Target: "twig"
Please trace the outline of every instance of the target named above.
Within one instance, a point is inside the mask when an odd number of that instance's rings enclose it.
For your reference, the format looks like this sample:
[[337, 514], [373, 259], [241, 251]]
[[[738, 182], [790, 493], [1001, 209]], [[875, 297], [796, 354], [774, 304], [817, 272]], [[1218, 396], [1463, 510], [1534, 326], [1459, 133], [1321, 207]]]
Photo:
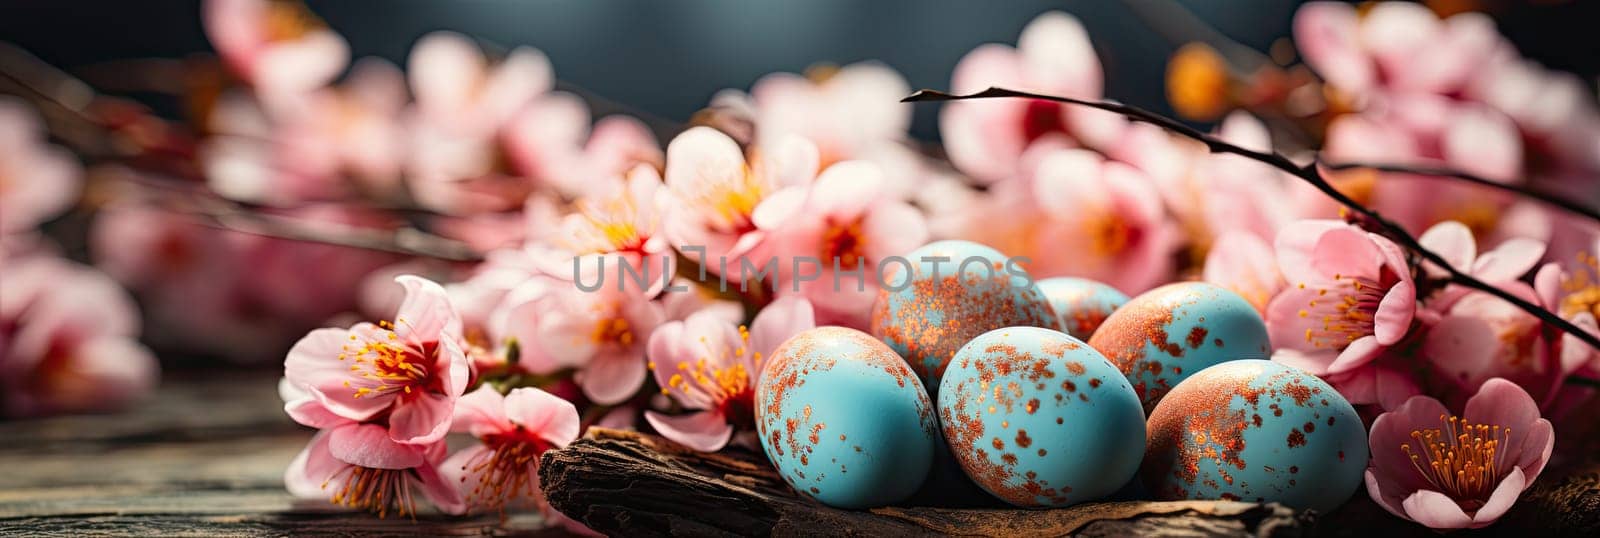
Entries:
[[1499, 182], [1469, 173], [1438, 167], [1401, 165], [1378, 163], [1352, 162], [1331, 163], [1318, 160], [1322, 166], [1331, 170], [1366, 169], [1381, 172], [1447, 177], [1487, 188], [1530, 198], [1587, 218], [1600, 223], [1600, 210], [1530, 186], [1521, 187]]
[[484, 257], [463, 242], [427, 233], [415, 228], [405, 227], [393, 230], [370, 229], [320, 222], [313, 223], [297, 219], [249, 211], [219, 200], [217, 204], [200, 208], [190, 213], [201, 225], [230, 231], [296, 241], [317, 243], [457, 262], [480, 262]]
[[1424, 259], [1444, 269], [1448, 274], [1450, 282], [1495, 296], [1600, 350], [1600, 338], [1553, 313], [1506, 291], [1482, 281], [1456, 268], [1441, 256], [1424, 247], [1404, 228], [1341, 192], [1320, 175], [1315, 162], [1304, 166], [1297, 165], [1286, 156], [1272, 151], [1262, 152], [1241, 147], [1167, 117], [1136, 107], [1113, 101], [1095, 101], [1048, 95], [992, 87], [980, 92], [964, 95], [954, 95], [933, 90], [920, 90], [905, 98], [901, 102], [926, 102], [997, 98], [1029, 98], [1085, 106], [1119, 114], [1131, 120], [1148, 123], [1205, 144], [1211, 153], [1232, 154], [1272, 166], [1301, 179], [1345, 207], [1361, 216], [1383, 234]]

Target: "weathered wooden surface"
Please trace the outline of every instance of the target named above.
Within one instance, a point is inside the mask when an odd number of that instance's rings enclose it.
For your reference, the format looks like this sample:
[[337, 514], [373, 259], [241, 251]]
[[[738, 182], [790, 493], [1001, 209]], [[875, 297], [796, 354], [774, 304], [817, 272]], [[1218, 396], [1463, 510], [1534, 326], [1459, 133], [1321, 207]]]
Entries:
[[[170, 374], [155, 399], [118, 414], [0, 422], [0, 535], [276, 536], [289, 534], [338, 535], [509, 535], [542, 533], [537, 516], [453, 518], [434, 515], [382, 520], [365, 513], [340, 510], [324, 502], [292, 500], [282, 488], [282, 471], [312, 435], [283, 416], [275, 388], [275, 371]], [[600, 529], [626, 534], [878, 534], [886, 536], [947, 533], [1020, 536], [1074, 533], [1091, 536], [1182, 532], [1186, 535], [1209, 535], [1438, 536], [1386, 513], [1360, 493], [1338, 512], [1313, 518], [1275, 507], [1243, 503], [1104, 504], [1067, 510], [1026, 511], [889, 508], [868, 512], [835, 511], [795, 497], [770, 470], [747, 454], [697, 455], [654, 437], [599, 430], [570, 449], [549, 454], [544, 473], [552, 502]], [[1499, 525], [1465, 535], [1600, 536], [1600, 461], [1549, 469]]]
[[599, 531], [627, 535], [685, 535], [754, 534], [805, 535], [821, 533], [872, 536], [963, 534], [998, 536], [1115, 535], [1181, 533], [1192, 536], [1300, 536], [1309, 529], [1310, 518], [1280, 506], [1230, 502], [1100, 503], [1059, 510], [883, 508], [865, 512], [832, 509], [795, 496], [776, 473], [752, 455], [736, 453], [701, 455], [654, 436], [608, 430], [592, 430], [586, 439], [544, 456], [541, 477], [551, 504]]
[[288, 534], [459, 535], [529, 534], [541, 526], [536, 516], [513, 517], [503, 524], [498, 517], [447, 518], [436, 515], [382, 520], [365, 513], [340, 510], [325, 502], [294, 500], [282, 489], [283, 471], [313, 433], [290, 422], [282, 412], [272, 371], [168, 376], [156, 397], [135, 408], [115, 414], [0, 422], [0, 536], [28, 534], [74, 536], [110, 534], [154, 536], [284, 535]]
[[[859, 536], [949, 534], [1011, 537], [1072, 535], [1091, 536], [1166, 535], [1193, 536], [1438, 536], [1430, 530], [1390, 515], [1360, 491], [1341, 509], [1326, 515], [1299, 513], [1278, 505], [1230, 502], [1133, 502], [1097, 503], [1056, 510], [960, 509], [916, 507], [879, 508], [869, 512], [837, 510], [798, 497], [755, 455], [744, 453], [697, 454], [659, 437], [611, 430], [592, 430], [582, 441], [544, 456], [541, 477], [551, 504], [600, 531], [625, 535], [809, 535], [821, 533]], [[1458, 536], [1600, 536], [1600, 463], [1599, 459], [1549, 470], [1524, 496], [1521, 502], [1497, 525]]]

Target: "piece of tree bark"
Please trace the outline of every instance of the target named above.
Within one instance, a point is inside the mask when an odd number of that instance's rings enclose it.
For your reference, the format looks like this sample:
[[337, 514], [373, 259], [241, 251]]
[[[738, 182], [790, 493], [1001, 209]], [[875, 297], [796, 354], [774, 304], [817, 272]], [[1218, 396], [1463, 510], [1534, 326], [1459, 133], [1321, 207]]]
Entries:
[[829, 535], [882, 536], [957, 534], [1015, 537], [1078, 534], [1089, 536], [1176, 533], [1188, 536], [1300, 536], [1310, 528], [1311, 517], [1275, 504], [1210, 501], [1093, 503], [1052, 510], [886, 507], [864, 512], [834, 509], [796, 495], [758, 455], [734, 451], [712, 454], [695, 453], [662, 438], [638, 433], [592, 428], [587, 436], [564, 449], [547, 452], [541, 461], [540, 476], [551, 505], [603, 533], [627, 535]]

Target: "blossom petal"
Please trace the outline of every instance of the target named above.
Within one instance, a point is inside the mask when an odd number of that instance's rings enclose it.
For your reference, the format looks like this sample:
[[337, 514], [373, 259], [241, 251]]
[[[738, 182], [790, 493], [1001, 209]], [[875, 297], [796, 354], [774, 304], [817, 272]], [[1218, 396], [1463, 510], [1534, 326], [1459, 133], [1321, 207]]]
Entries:
[[784, 341], [798, 333], [815, 327], [815, 316], [813, 307], [806, 299], [792, 296], [778, 299], [765, 307], [756, 315], [750, 326], [749, 344], [753, 353], [760, 353], [763, 359], [769, 358]]
[[1373, 330], [1378, 342], [1383, 345], [1392, 345], [1400, 341], [1410, 329], [1416, 310], [1416, 298], [1415, 285], [1408, 278], [1397, 283], [1387, 291], [1374, 314]]
[[598, 404], [607, 405], [621, 402], [632, 396], [642, 384], [647, 372], [645, 361], [640, 357], [623, 353], [608, 353], [597, 356], [583, 372], [581, 384], [584, 395]]
[[399, 275], [394, 280], [406, 289], [405, 299], [401, 304], [394, 320], [395, 331], [402, 339], [419, 344], [439, 340], [441, 336], [459, 338], [462, 332], [462, 323], [443, 287], [433, 281], [414, 275]]
[[1398, 496], [1386, 494], [1372, 468], [1368, 468], [1364, 474], [1365, 484], [1370, 498], [1376, 503], [1392, 514], [1400, 518], [1409, 519], [1400, 503], [1402, 499]]
[[703, 411], [685, 415], [671, 416], [651, 411], [645, 411], [645, 418], [661, 435], [691, 449], [702, 452], [715, 452], [726, 446], [733, 433], [733, 427], [719, 411]]
[[1410, 518], [1419, 523], [1434, 529], [1457, 529], [1471, 526], [1472, 521], [1454, 500], [1443, 494], [1432, 490], [1419, 490], [1404, 500], [1402, 505]]
[[1279, 266], [1284, 278], [1292, 285], [1326, 278], [1313, 267], [1313, 252], [1323, 235], [1331, 231], [1349, 227], [1344, 222], [1332, 220], [1300, 220], [1292, 223], [1280, 230], [1275, 239], [1274, 249], [1277, 254]]
[[1483, 383], [1476, 394], [1469, 399], [1462, 414], [1463, 419], [1474, 424], [1491, 424], [1512, 429], [1513, 432], [1520, 432], [1532, 426], [1534, 422], [1541, 419], [1538, 406], [1532, 397], [1523, 389], [1513, 382], [1500, 378], [1494, 378]]
[[287, 490], [297, 498], [327, 498], [329, 494], [322, 486], [341, 469], [350, 465], [335, 458], [329, 448], [330, 431], [325, 430], [317, 433], [303, 450], [297, 454], [285, 471], [285, 485]]
[[351, 331], [325, 328], [312, 331], [295, 344], [288, 353], [285, 362], [285, 378], [291, 383], [313, 393], [329, 410], [346, 418], [357, 421], [367, 420], [387, 407], [392, 401], [392, 396], [380, 395], [357, 398], [354, 390], [344, 384], [352, 378], [349, 369], [349, 361], [339, 359], [344, 347], [350, 343]]
[[1525, 488], [1530, 485], [1521, 468], [1514, 467], [1500, 482], [1485, 503], [1471, 516], [1475, 526], [1483, 526], [1493, 522], [1506, 513], [1516, 501]]
[[668, 145], [664, 181], [675, 190], [694, 189], [699, 185], [707, 183], [733, 184], [741, 179], [746, 172], [744, 156], [735, 140], [710, 127], [699, 126], [689, 129], [675, 137]]
[[1438, 223], [1426, 230], [1418, 239], [1420, 244], [1444, 258], [1454, 268], [1464, 271], [1469, 270], [1477, 257], [1476, 246], [1471, 230], [1461, 223], [1453, 220]]
[[504, 397], [490, 385], [484, 383], [478, 389], [459, 398], [454, 406], [451, 431], [469, 433], [476, 437], [482, 437], [489, 434], [507, 431], [514, 428], [507, 417], [504, 407]]
[[389, 418], [389, 432], [395, 442], [409, 444], [426, 444], [438, 441], [449, 431], [452, 422], [455, 399], [445, 395], [424, 391], [408, 401], [398, 402]]
[[423, 464], [414, 469], [419, 481], [419, 485], [425, 497], [442, 512], [449, 514], [464, 514], [467, 508], [461, 491], [456, 484], [446, 479], [433, 464]]
[[1376, 336], [1368, 335], [1359, 338], [1351, 342], [1340, 352], [1338, 356], [1328, 367], [1328, 374], [1337, 374], [1347, 372], [1367, 364], [1381, 355], [1385, 348]]
[[1505, 282], [1519, 279], [1529, 272], [1543, 256], [1546, 250], [1545, 242], [1528, 238], [1519, 237], [1509, 239], [1496, 248], [1479, 257], [1473, 265], [1471, 270], [1473, 275], [1482, 280], [1492, 283]]
[[396, 443], [382, 426], [374, 424], [352, 424], [329, 431], [329, 450], [334, 457], [341, 461], [362, 467], [382, 469], [408, 469], [424, 464], [424, 448], [420, 446]]
[[505, 398], [504, 402], [506, 415], [512, 421], [521, 425], [536, 435], [558, 447], [564, 447], [578, 437], [580, 430], [579, 417], [575, 407], [572, 403], [537, 388], [524, 387], [512, 390]]
[[1314, 2], [1303, 5], [1294, 15], [1293, 32], [1296, 44], [1308, 65], [1327, 81], [1347, 91], [1358, 92], [1365, 90], [1373, 84], [1376, 74], [1371, 60], [1362, 53], [1359, 32], [1360, 21], [1356, 12], [1351, 6], [1337, 2]]

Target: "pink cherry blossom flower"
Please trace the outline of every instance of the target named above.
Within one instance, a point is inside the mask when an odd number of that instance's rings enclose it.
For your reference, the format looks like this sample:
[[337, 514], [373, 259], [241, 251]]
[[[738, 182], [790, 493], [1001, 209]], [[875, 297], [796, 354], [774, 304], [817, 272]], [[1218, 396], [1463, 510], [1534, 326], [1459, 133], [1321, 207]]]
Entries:
[[[558, 278], [591, 282], [608, 277], [621, 280], [615, 284], [637, 286], [642, 279], [646, 295], [653, 296], [662, 288], [669, 275], [675, 274], [675, 254], [663, 231], [663, 218], [670, 195], [663, 187], [658, 173], [652, 167], [641, 165], [634, 168], [623, 185], [577, 200], [575, 210], [562, 220], [559, 234], [551, 241], [572, 254], [572, 260], [551, 272]], [[637, 273], [638, 279], [622, 276], [625, 269]]]
[[[770, 151], [777, 151], [779, 143], [791, 137], [800, 137], [814, 144], [818, 151], [818, 169], [846, 160], [868, 160], [876, 163], [884, 170], [885, 193], [901, 198], [909, 196], [926, 170], [919, 157], [905, 142], [911, 121], [911, 107], [881, 105], [895, 102], [910, 93], [910, 87], [901, 75], [883, 64], [867, 61], [839, 67], [829, 65], [815, 66], [802, 75], [790, 73], [775, 73], [763, 77], [752, 86], [749, 98], [756, 133], [755, 142]], [[724, 95], [720, 98], [725, 101], [733, 97]]]
[[524, 506], [533, 506], [546, 513], [554, 512], [545, 501], [539, 485], [538, 467], [540, 455], [549, 450], [564, 447], [577, 438], [580, 428], [578, 412], [572, 403], [537, 388], [516, 388], [503, 396], [492, 387], [485, 385], [461, 398], [455, 410], [454, 431], [470, 434], [480, 442], [457, 452], [444, 462], [442, 471], [449, 482], [457, 485], [470, 511], [497, 511]]
[[[1579, 252], [1572, 263], [1549, 263], [1540, 268], [1534, 279], [1536, 293], [1545, 307], [1565, 319], [1592, 333], [1600, 335], [1600, 323], [1596, 323], [1600, 315], [1600, 258], [1595, 255], [1600, 252], [1600, 242], [1596, 242], [1593, 251]], [[1571, 334], [1562, 334], [1561, 339], [1561, 362], [1565, 370], [1581, 369], [1591, 373], [1600, 371], [1600, 352]]]
[[708, 127], [694, 127], [680, 134], [669, 143], [667, 151], [665, 182], [673, 198], [672, 210], [667, 214], [666, 232], [675, 245], [704, 247], [705, 268], [716, 273], [723, 267], [737, 268], [741, 259], [762, 242], [767, 233], [755, 219], [756, 209], [764, 200], [783, 187], [809, 183], [816, 175], [817, 153], [815, 147], [806, 141], [794, 139], [781, 146], [794, 151], [777, 151], [765, 157], [759, 155], [747, 162], [737, 143], [726, 135]]
[[1318, 375], [1339, 374], [1366, 364], [1407, 335], [1417, 310], [1416, 291], [1406, 259], [1397, 244], [1339, 221], [1306, 220], [1291, 224], [1277, 236], [1276, 247], [1280, 268], [1289, 287], [1273, 299], [1267, 309], [1269, 334], [1277, 349], [1273, 359]]
[[788, 135], [799, 135], [817, 144], [823, 169], [835, 162], [864, 157], [861, 153], [879, 144], [896, 141], [904, 137], [911, 122], [910, 107], [888, 105], [910, 93], [910, 88], [902, 76], [891, 68], [875, 62], [863, 62], [836, 68], [819, 68], [808, 77], [789, 73], [775, 73], [763, 77], [750, 88], [756, 111], [757, 140], [778, 140]]
[[[1125, 136], [1119, 147], [1120, 158], [1142, 168], [1156, 181], [1168, 209], [1173, 213], [1192, 243], [1196, 255], [1203, 255], [1220, 237], [1231, 232], [1242, 231], [1270, 241], [1281, 228], [1294, 218], [1293, 205], [1284, 202], [1291, 197], [1286, 176], [1273, 168], [1235, 155], [1211, 154], [1203, 147], [1183, 141], [1171, 142], [1172, 136], [1150, 125], [1135, 125], [1128, 128], [1128, 133], [1156, 133], [1145, 137]], [[1230, 114], [1222, 121], [1216, 135], [1225, 140], [1256, 151], [1270, 151], [1272, 146], [1266, 126], [1259, 120], [1241, 111]], [[1150, 155], [1164, 153], [1159, 148], [1177, 146], [1179, 154], [1163, 166], [1147, 163]], [[1158, 171], [1163, 168], [1172, 169], [1164, 174]], [[1161, 140], [1148, 140], [1158, 135]]]
[[1365, 14], [1358, 14], [1354, 6], [1333, 2], [1313, 2], [1301, 7], [1294, 18], [1294, 35], [1307, 63], [1326, 80], [1341, 90], [1360, 96], [1381, 92], [1417, 92], [1443, 95], [1464, 88], [1481, 65], [1481, 60], [1503, 45], [1491, 20], [1481, 13], [1464, 13], [1441, 20], [1423, 5], [1398, 2], [1376, 4]]
[[[1498, 285], [1512, 284], [1530, 272], [1545, 253], [1545, 243], [1531, 238], [1512, 238], [1503, 242], [1496, 248], [1480, 255], [1471, 230], [1465, 225], [1455, 221], [1446, 221], [1433, 225], [1418, 238], [1422, 246], [1444, 257], [1453, 267], [1488, 283]], [[1429, 306], [1438, 310], [1444, 310], [1468, 290], [1451, 285], [1434, 297], [1428, 299]], [[1444, 270], [1431, 264], [1423, 264], [1428, 275], [1436, 278], [1445, 276]]]
[[324, 26], [305, 6], [296, 3], [261, 0], [207, 0], [202, 6], [202, 20], [207, 36], [226, 65], [238, 76], [263, 93], [276, 94], [300, 92], [324, 85], [340, 74], [348, 63], [350, 52], [344, 39]]
[[663, 436], [698, 451], [715, 452], [727, 445], [737, 431], [754, 432], [754, 390], [764, 362], [779, 345], [793, 335], [816, 326], [811, 305], [804, 299], [790, 297], [776, 300], [758, 314], [749, 328], [736, 327], [708, 311], [692, 315], [686, 321], [665, 323], [651, 337], [649, 344], [650, 367], [663, 392], [690, 413], [674, 416], [646, 410], [645, 419]]
[[[1473, 393], [1490, 378], [1503, 378], [1516, 383], [1527, 390], [1541, 406], [1549, 404], [1555, 397], [1567, 375], [1584, 364], [1578, 361], [1563, 363], [1559, 339], [1546, 338], [1547, 331], [1552, 330], [1536, 317], [1499, 298], [1480, 292], [1462, 294], [1428, 332], [1421, 349], [1422, 356], [1444, 382], [1434, 393], [1445, 395], [1447, 403], [1451, 394], [1459, 394], [1461, 398]], [[1540, 302], [1532, 287], [1520, 282], [1497, 283], [1501, 288], [1535, 304]]]
[[416, 43], [408, 58], [406, 70], [422, 120], [450, 132], [465, 133], [483, 133], [497, 130], [532, 100], [553, 88], [554, 76], [549, 61], [542, 53], [532, 48], [518, 47], [498, 62], [491, 62], [469, 37], [450, 32], [435, 32], [425, 36]]
[[1249, 302], [1265, 317], [1270, 300], [1284, 289], [1287, 285], [1279, 269], [1274, 251], [1266, 241], [1253, 233], [1233, 230], [1216, 239], [1206, 257], [1202, 280], [1219, 285], [1237, 293]]
[[[940, 128], [951, 162], [980, 182], [991, 183], [1015, 177], [1025, 172], [1018, 159], [1036, 141], [1047, 138], [1071, 138], [1091, 147], [1103, 147], [1114, 141], [1126, 123], [1118, 116], [1096, 110], [1043, 101], [1011, 99], [949, 104], [941, 111]], [[979, 91], [992, 86], [1093, 100], [1102, 97], [1102, 69], [1084, 28], [1074, 17], [1058, 12], [1049, 12], [1039, 15], [1022, 30], [1016, 47], [985, 43], [962, 58], [956, 67], [950, 84], [954, 92], [963, 93]]]
[[548, 374], [568, 369], [575, 370], [584, 397], [603, 405], [620, 403], [635, 395], [646, 378], [645, 350], [651, 332], [663, 322], [662, 306], [636, 290], [609, 285], [587, 292], [568, 282], [537, 280], [522, 285], [510, 292], [491, 317], [492, 334], [501, 340], [516, 339], [520, 350], [519, 367], [536, 374]]
[[318, 329], [305, 336], [289, 351], [285, 364], [285, 376], [290, 383], [312, 394], [328, 411], [353, 421], [368, 421], [387, 414], [389, 438], [398, 443], [427, 445], [439, 440], [449, 431], [452, 409], [468, 384], [469, 362], [462, 348], [461, 322], [447, 298], [445, 291], [436, 283], [405, 274], [395, 280], [408, 290], [394, 322], [360, 323], [349, 329]]
[[19, 100], [11, 97], [0, 97], [0, 237], [30, 229], [63, 212], [75, 203], [82, 179], [81, 165], [69, 154], [57, 147], [47, 144], [44, 129], [35, 113]]
[[1373, 500], [1395, 515], [1437, 530], [1486, 527], [1502, 516], [1541, 473], [1553, 450], [1554, 434], [1550, 422], [1540, 416], [1539, 408], [1523, 389], [1504, 379], [1489, 379], [1465, 405], [1461, 416], [1452, 415], [1441, 402], [1425, 396], [1413, 397], [1395, 410], [1382, 414], [1373, 422], [1369, 439], [1372, 457], [1365, 475], [1367, 490]]
[[[508, 166], [510, 158], [508, 143], [514, 119], [523, 117], [525, 110], [550, 97], [547, 93], [553, 85], [553, 74], [546, 56], [531, 48], [516, 48], [503, 61], [492, 63], [468, 37], [448, 32], [435, 32], [418, 41], [407, 61], [407, 75], [417, 102], [408, 126], [412, 136], [406, 168], [408, 185], [419, 203], [431, 209], [451, 214], [506, 211], [521, 205], [533, 189], [532, 179]], [[544, 118], [547, 124], [572, 131], [587, 128], [587, 113], [557, 115], [553, 113]], [[554, 108], [564, 110], [564, 100], [556, 97]]]
[[920, 212], [907, 203], [886, 195], [882, 169], [869, 161], [845, 161], [829, 167], [808, 187], [788, 187], [765, 199], [753, 215], [758, 227], [772, 230], [760, 251], [779, 261], [778, 294], [799, 294], [815, 306], [821, 322], [865, 329], [877, 290], [878, 265], [886, 258], [907, 253], [928, 241], [927, 226]]
[[[1031, 194], [1041, 210], [1033, 247], [1026, 252], [1007, 252], [1013, 255], [1027, 255], [1034, 259], [1028, 271], [1036, 277], [1073, 276], [1098, 280], [1130, 294], [1136, 294], [1166, 281], [1173, 270], [1171, 253], [1177, 246], [1177, 233], [1166, 217], [1160, 197], [1146, 175], [1134, 167], [1105, 159], [1087, 149], [1056, 150], [1041, 159], [1031, 185]], [[1025, 215], [997, 216], [1007, 219], [1028, 219]]]
[[239, 200], [283, 206], [305, 200], [334, 199], [357, 194], [378, 200], [398, 198], [405, 140], [397, 118], [407, 101], [403, 75], [392, 64], [376, 59], [364, 59], [356, 64], [348, 80], [339, 86], [306, 91], [300, 99], [261, 102], [243, 93], [226, 94], [208, 119], [215, 136], [204, 141], [199, 153], [210, 185], [222, 195]]
[[58, 413], [106, 411], [122, 407], [149, 393], [156, 386], [159, 370], [155, 356], [136, 341], [140, 317], [130, 298], [113, 280], [96, 271], [46, 253], [0, 257], [0, 319], [0, 416], [33, 416]]
[[314, 396], [304, 394], [297, 388], [284, 389], [287, 382], [280, 384], [280, 391], [287, 399], [285, 409], [298, 423], [322, 429], [291, 462], [285, 473], [285, 487], [296, 497], [310, 499], [329, 499], [333, 504], [366, 510], [383, 517], [392, 511], [401, 517], [416, 514], [415, 494], [419, 492], [444, 513], [462, 514], [466, 507], [457, 488], [440, 470], [448, 447], [442, 439], [423, 444], [396, 443], [382, 425], [353, 421], [333, 412]]
[[513, 169], [538, 184], [554, 188], [559, 193], [572, 198], [605, 193], [637, 166], [643, 165], [656, 169], [662, 167], [663, 155], [659, 144], [648, 128], [638, 120], [627, 116], [613, 115], [602, 118], [590, 129], [591, 114], [586, 104], [578, 96], [562, 92], [555, 92], [537, 98], [508, 120], [501, 137], [506, 158]]

